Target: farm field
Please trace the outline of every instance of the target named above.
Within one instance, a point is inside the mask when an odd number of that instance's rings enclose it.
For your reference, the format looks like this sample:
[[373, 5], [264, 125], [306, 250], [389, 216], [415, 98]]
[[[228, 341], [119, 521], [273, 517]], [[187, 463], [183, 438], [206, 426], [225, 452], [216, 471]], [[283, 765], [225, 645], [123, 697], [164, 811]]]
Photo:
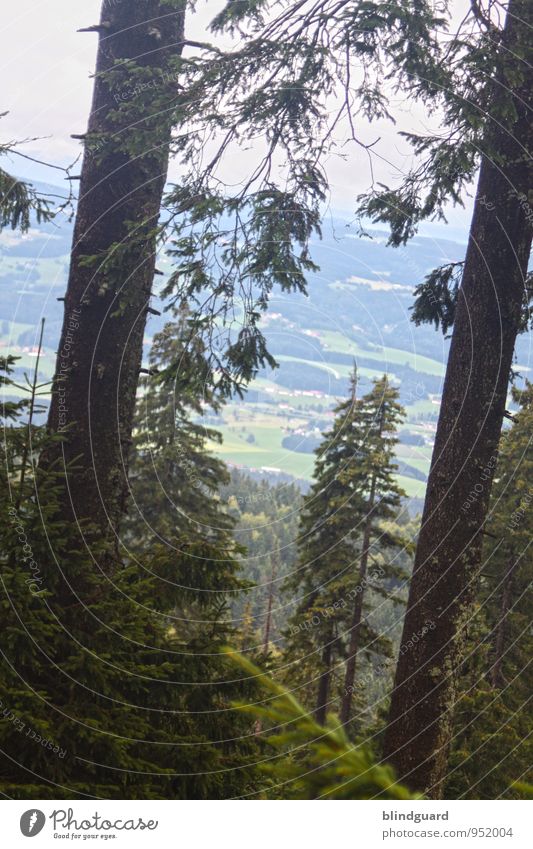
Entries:
[[[274, 294], [261, 326], [279, 368], [259, 371], [242, 400], [232, 399], [216, 418], [206, 410], [206, 424], [221, 431], [223, 444], [213, 443], [211, 448], [230, 465], [270, 474], [290, 475], [308, 485], [313, 476], [314, 448], [331, 425], [334, 407], [346, 394], [350, 372], [357, 361], [360, 393], [367, 392], [372, 380], [386, 372], [398, 389], [407, 414], [397, 451], [400, 480], [410, 499], [422, 497], [431, 456], [448, 344], [432, 327], [416, 327], [410, 322], [413, 282], [396, 251], [386, 247], [378, 233], [374, 241], [364, 242], [349, 236], [340, 240], [327, 236], [315, 247], [322, 269], [309, 281], [309, 296]], [[0, 324], [0, 351], [18, 356], [17, 377], [23, 380], [23, 372], [32, 373], [35, 366], [35, 346], [41, 316], [46, 318], [44, 349], [39, 366], [40, 380], [51, 379], [62, 316], [62, 303], [68, 266], [69, 231], [44, 227], [31, 240], [8, 235], [0, 243], [3, 265], [0, 280], [0, 303], [4, 320]], [[436, 243], [420, 238], [410, 247], [420, 268], [425, 268]], [[151, 341], [168, 319], [168, 313], [150, 319], [145, 336], [145, 358], [149, 352]], [[528, 372], [529, 352], [525, 347], [517, 354], [521, 372]], [[172, 272], [172, 261], [164, 255], [157, 261], [165, 276]], [[156, 280], [155, 304], [165, 278]], [[446, 256], [453, 254], [453, 243], [445, 243]], [[465, 247], [457, 244], [458, 257]]]

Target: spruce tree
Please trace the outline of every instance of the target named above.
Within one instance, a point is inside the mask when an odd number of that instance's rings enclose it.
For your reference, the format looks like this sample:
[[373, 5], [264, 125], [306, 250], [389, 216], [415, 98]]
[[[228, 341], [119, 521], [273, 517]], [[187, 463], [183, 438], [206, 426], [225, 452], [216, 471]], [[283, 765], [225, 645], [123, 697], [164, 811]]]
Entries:
[[380, 568], [387, 578], [404, 576], [396, 556], [405, 545], [405, 540], [389, 526], [385, 528], [384, 521], [393, 519], [399, 510], [404, 493], [395, 480], [394, 450], [398, 440], [396, 435], [398, 427], [405, 417], [405, 412], [398, 402], [399, 393], [384, 375], [381, 380], [376, 380], [371, 391], [361, 399], [357, 425], [360, 429], [360, 447], [349, 466], [340, 473], [354, 487], [366, 496], [360, 527], [361, 533], [358, 592], [354, 602], [349, 628], [348, 652], [340, 717], [342, 723], [348, 723], [351, 716], [351, 706], [355, 677], [357, 654], [361, 646], [361, 633], [369, 560], [380, 563]]
[[297, 554], [296, 545], [299, 512], [302, 496], [296, 484], [292, 483], [271, 484], [266, 480], [257, 481], [241, 471], [232, 469], [229, 483], [221, 487], [221, 495], [226, 500], [228, 511], [236, 523], [234, 531], [235, 540], [246, 550], [240, 559], [242, 577], [251, 584], [250, 592], [245, 596], [236, 596], [232, 608], [236, 621], [250, 617], [254, 624], [254, 634], [248, 642], [247, 649], [260, 647], [263, 654], [279, 655], [283, 639], [282, 632], [286, 624], [287, 599], [283, 596], [283, 584], [294, 566]]
[[[253, 682], [241, 681], [227, 669], [219, 650], [234, 636], [226, 617], [227, 599], [242, 588], [235, 574], [237, 564], [227, 552], [204, 540], [180, 550], [161, 546], [126, 557], [112, 579], [93, 564], [99, 550], [73, 549], [70, 529], [58, 510], [63, 486], [61, 473], [36, 468], [37, 458], [53, 437], [28, 422], [28, 400], [6, 403], [3, 408], [4, 452], [0, 481], [2, 548], [0, 555], [2, 633], [0, 681], [2, 762], [0, 768], [0, 792], [14, 798], [226, 798], [248, 792], [252, 785], [255, 744], [248, 721], [241, 722], [230, 706], [235, 698], [253, 699]], [[2, 383], [7, 392], [14, 392], [9, 362], [3, 363]]]
[[[435, 131], [402, 133], [414, 151], [414, 166], [393, 185], [382, 185], [369, 174], [370, 189], [358, 199], [363, 228], [368, 220], [390, 226], [390, 244], [403, 245], [415, 235], [422, 221], [445, 220], [450, 204], [460, 204], [477, 177], [474, 208], [465, 260], [433, 271], [418, 289], [413, 318], [454, 328], [405, 624], [405, 642], [438, 616], [441, 624], [413, 649], [399, 658], [384, 752], [413, 786], [437, 797], [441, 794], [451, 730], [457, 667], [461, 660], [464, 621], [473, 602], [495, 455], [499, 441], [516, 337], [528, 324], [527, 307], [531, 299], [527, 276], [533, 231], [531, 201], [533, 125], [531, 121], [533, 6], [529, 0], [473, 2], [457, 25], [452, 4], [355, 0], [226, 4], [214, 21], [214, 29], [246, 36], [237, 48], [191, 68], [191, 91], [206, 92], [202, 109], [190, 109], [192, 132], [184, 146], [196, 166], [175, 195], [177, 200], [201, 195], [204, 207], [180, 225], [189, 233], [191, 221], [201, 236], [181, 240], [182, 262], [193, 273], [178, 276], [178, 295], [208, 305], [209, 319], [198, 308], [196, 325], [200, 330], [217, 322], [221, 313], [230, 314], [245, 285], [246, 320], [241, 347], [267, 353], [257, 324], [275, 282], [286, 290], [305, 287], [305, 274], [313, 267], [308, 245], [319, 226], [329, 187], [326, 164], [339, 136], [370, 159], [379, 149], [378, 140], [366, 144], [358, 131], [361, 114], [370, 120], [391, 117], [391, 83], [402, 96], [443, 119]], [[221, 188], [220, 175], [225, 157], [260, 134], [267, 143], [236, 190]], [[224, 139], [206, 168], [203, 164], [206, 122]], [[458, 522], [461, 507], [484, 473], [486, 486], [465, 521]], [[272, 166], [278, 155], [286, 166], [279, 180]], [[326, 108], [328, 94], [343, 91], [332, 109]]]
[[[248, 720], [241, 721], [230, 706], [233, 698], [253, 698], [253, 684], [228, 673], [219, 649], [236, 635], [227, 620], [228, 599], [242, 590], [236, 575], [235, 548], [226, 532], [225, 549], [218, 539], [194, 539], [179, 549], [161, 546], [144, 547], [138, 534], [138, 550], [130, 549], [117, 566], [112, 579], [98, 564], [107, 544], [100, 545], [90, 516], [79, 522], [78, 530], [93, 537], [91, 551], [73, 544], [73, 529], [63, 508], [65, 470], [49, 460], [61, 451], [68, 433], [51, 434], [34, 424], [39, 394], [48, 388], [37, 386], [38, 361], [29, 399], [10, 400], [28, 389], [13, 382], [14, 358], [0, 360], [0, 385], [9, 398], [2, 403], [3, 453], [0, 475], [1, 552], [0, 557], [2, 634], [0, 680], [0, 745], [4, 754], [0, 768], [0, 792], [12, 798], [227, 798], [251, 791], [256, 746]], [[39, 216], [34, 195], [22, 187], [15, 204], [10, 197], [4, 222], [25, 229], [31, 212]], [[214, 460], [205, 479], [210, 488], [198, 508], [219, 515], [211, 497], [222, 467]], [[191, 446], [200, 454], [201, 439], [192, 429]], [[49, 459], [41, 468], [36, 464], [44, 451]], [[190, 499], [190, 492], [181, 494], [185, 504]]]
[[[43, 195], [38, 193], [30, 183], [15, 178], [2, 168], [0, 168], [0, 230], [6, 227], [26, 232], [31, 224], [32, 218], [38, 223], [49, 220], [53, 217], [54, 211], [48, 201]], [[11, 153], [13, 149], [12, 145], [0, 144], [0, 156]]]
[[383, 521], [393, 518], [399, 506], [402, 492], [394, 479], [393, 451], [396, 428], [404, 414], [398, 402], [398, 391], [391, 386], [386, 376], [374, 382], [370, 391], [360, 399], [356, 399], [356, 378], [353, 374], [351, 396], [336, 407], [333, 426], [316, 452], [315, 481], [303, 504], [299, 540], [299, 561], [287, 587], [297, 598], [296, 609], [289, 623], [288, 656], [302, 673], [316, 682], [315, 717], [323, 725], [328, 705], [336, 700], [332, 692], [342, 662], [346, 659], [342, 705], [345, 723], [350, 720], [357, 653], [363, 648], [377, 656], [390, 654], [390, 642], [375, 632], [364, 614], [369, 612], [374, 593], [388, 597], [390, 582], [404, 573], [394, 562], [394, 553], [402, 544], [401, 539], [389, 529], [382, 528]]
[[[155, 544], [170, 544], [180, 540], [201, 540], [227, 548], [228, 552], [234, 547], [231, 534], [234, 523], [219, 495], [220, 488], [229, 482], [229, 473], [224, 463], [206, 449], [207, 442], [221, 442], [220, 433], [201, 422], [201, 415], [220, 411], [220, 400], [207, 378], [203, 345], [187, 343], [187, 314], [181, 314], [154, 337], [149, 358], [149, 375], [141, 380], [133, 436], [128, 513], [124, 521], [124, 544], [148, 550]], [[170, 364], [178, 364], [170, 371]]]
[[264, 724], [272, 728], [274, 732], [266, 736], [266, 742], [273, 748], [274, 754], [263, 766], [264, 771], [271, 776], [272, 783], [267, 798], [300, 799], [367, 799], [408, 800], [421, 799], [420, 794], [414, 794], [396, 781], [393, 771], [388, 765], [377, 763], [374, 755], [366, 744], [354, 746], [334, 715], [325, 727], [320, 725], [297, 699], [273, 678], [263, 673], [245, 656], [233, 652], [229, 655], [236, 667], [244, 670], [257, 681], [261, 691], [265, 692], [265, 698], [261, 703], [241, 704], [240, 709], [256, 718], [260, 727]]

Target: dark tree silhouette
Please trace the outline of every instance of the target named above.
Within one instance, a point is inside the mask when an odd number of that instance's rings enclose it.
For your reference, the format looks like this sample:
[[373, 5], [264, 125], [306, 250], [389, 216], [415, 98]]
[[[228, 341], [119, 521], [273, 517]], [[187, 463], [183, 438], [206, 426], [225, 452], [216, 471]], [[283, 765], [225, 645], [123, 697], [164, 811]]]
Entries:
[[493, 105], [492, 118], [488, 123], [466, 258], [455, 310], [453, 333], [415, 563], [403, 633], [403, 642], [417, 634], [429, 619], [437, 626], [399, 658], [384, 754], [394, 764], [400, 777], [414, 788], [440, 797], [446, 772], [455, 697], [455, 677], [460, 661], [465, 631], [471, 612], [481, 558], [481, 548], [516, 338], [521, 327], [524, 301], [528, 302], [526, 279], [533, 232], [533, 217], [526, 193], [533, 182], [533, 123], [531, 119], [533, 92], [533, 6], [526, 0], [511, 0], [500, 40], [498, 72], [491, 85]]
[[110, 553], [115, 547], [118, 522], [124, 507], [127, 479], [127, 460], [142, 353], [143, 336], [155, 268], [156, 232], [167, 171], [173, 117], [178, 87], [176, 80], [183, 43], [184, 3], [179, 0], [104, 0], [99, 24], [88, 29], [97, 31], [99, 40], [93, 98], [87, 133], [83, 135], [84, 155], [61, 337], [59, 344], [48, 426], [52, 433], [64, 433], [64, 440], [53, 443], [40, 460], [43, 467], [64, 467], [65, 484], [61, 502], [64, 512], [78, 522], [89, 519], [99, 540], [107, 540]]

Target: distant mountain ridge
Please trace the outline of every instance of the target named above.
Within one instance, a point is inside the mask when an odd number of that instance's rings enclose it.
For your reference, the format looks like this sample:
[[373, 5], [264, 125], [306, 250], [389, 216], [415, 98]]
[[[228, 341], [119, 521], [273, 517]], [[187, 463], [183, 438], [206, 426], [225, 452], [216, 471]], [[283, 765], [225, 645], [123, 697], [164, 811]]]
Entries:
[[[308, 275], [308, 295], [274, 293], [262, 324], [269, 348], [280, 364], [278, 369], [261, 371], [242, 403], [229, 403], [218, 421], [224, 437], [223, 447], [212, 445], [231, 465], [252, 469], [256, 475], [264, 469], [306, 480], [311, 477], [317, 424], [326, 429], [335, 400], [347, 394], [349, 372], [357, 361], [361, 392], [366, 391], [372, 378], [386, 372], [400, 389], [400, 397], [408, 413], [398, 457], [399, 473], [411, 495], [419, 493], [428, 469], [449, 342], [431, 326], [416, 327], [411, 320], [414, 289], [435, 266], [464, 258], [465, 245], [445, 237], [415, 236], [406, 247], [394, 248], [387, 245], [387, 232], [373, 228], [362, 238], [354, 226], [338, 217], [328, 217], [323, 224], [323, 239], [312, 239], [311, 254], [321, 271]], [[20, 372], [30, 368], [40, 317], [46, 316], [45, 353], [41, 361], [42, 378], [52, 374], [63, 311], [62, 299], [66, 286], [73, 224], [65, 219], [39, 225], [23, 235], [6, 231], [0, 235], [0, 307], [2, 318], [0, 341], [3, 349], [21, 356]], [[150, 316], [145, 337], [145, 354], [149, 351], [151, 337], [168, 321], [164, 311], [161, 316]], [[519, 341], [517, 362], [529, 368], [529, 340], [524, 336]], [[56, 195], [64, 191], [50, 185], [33, 183], [38, 190]], [[169, 258], [162, 255], [157, 264], [168, 275], [172, 268]]]

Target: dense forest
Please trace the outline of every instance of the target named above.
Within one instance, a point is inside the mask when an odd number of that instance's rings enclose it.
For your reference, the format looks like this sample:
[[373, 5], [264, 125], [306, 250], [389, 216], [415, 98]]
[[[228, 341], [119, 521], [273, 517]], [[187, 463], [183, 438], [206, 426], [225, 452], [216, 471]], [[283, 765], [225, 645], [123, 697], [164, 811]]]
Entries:
[[[103, 0], [99, 22], [85, 25], [78, 37], [98, 40], [87, 129], [72, 136], [80, 147], [79, 163], [39, 162], [62, 175], [61, 195], [23, 175], [27, 137], [0, 144], [0, 237], [25, 237], [73, 226], [61, 297], [62, 327], [47, 324], [47, 304], [32, 327], [16, 328], [17, 345], [30, 347], [31, 363], [4, 344], [11, 316], [3, 313], [0, 376], [2, 391], [1, 537], [0, 793], [4, 799], [520, 799], [533, 794], [532, 691], [533, 384], [516, 351], [531, 329], [533, 209], [533, 4], [527, 0], [432, 2], [428, 0], [210, 0], [208, 16], [186, 0]], [[374, 346], [337, 348], [316, 314], [305, 331], [293, 323], [318, 274], [328, 275], [328, 254], [319, 248], [335, 194], [330, 162], [347, 157], [366, 178], [366, 191], [350, 186], [356, 256], [379, 227], [392, 251], [401, 254], [430, 225], [445, 231], [450, 210], [463, 206], [471, 217], [463, 255], [423, 269], [410, 260], [409, 320], [413, 339], [442, 333], [446, 360], [442, 375], [424, 353], [420, 374], [406, 358], [384, 369]], [[280, 445], [310, 467], [301, 478], [266, 462], [261, 468], [226, 462], [221, 448], [231, 436], [242, 458], [269, 443], [257, 414], [239, 419], [253, 392], [257, 410], [282, 410]], [[336, 279], [324, 303], [347, 338], [371, 320]], [[15, 296], [8, 241], [0, 241], [0, 253], [7, 262], [0, 301], [6, 310]], [[404, 145], [408, 168], [383, 170], [388, 143]], [[406, 293], [388, 281], [371, 292], [383, 301]], [[55, 346], [53, 373], [42, 372], [47, 344]], [[410, 410], [425, 403], [425, 426], [414, 426]], [[412, 105], [408, 124], [397, 123], [397, 103]], [[427, 474], [416, 452], [428, 444], [432, 452]], [[409, 501], [405, 480], [421, 484], [422, 494]]]

